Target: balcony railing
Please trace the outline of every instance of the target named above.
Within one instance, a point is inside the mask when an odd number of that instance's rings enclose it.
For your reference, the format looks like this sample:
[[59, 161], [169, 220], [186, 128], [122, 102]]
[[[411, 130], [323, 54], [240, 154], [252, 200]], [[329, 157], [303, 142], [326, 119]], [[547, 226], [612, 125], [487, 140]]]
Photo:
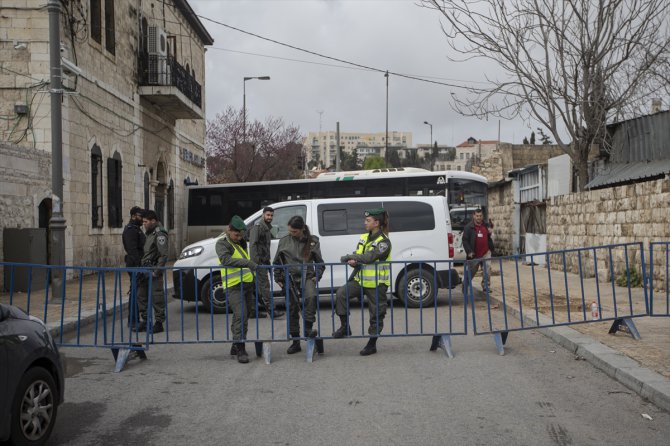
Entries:
[[200, 108], [202, 107], [202, 87], [187, 70], [183, 67], [171, 56], [165, 56], [142, 54], [139, 58], [139, 84], [142, 86], [174, 86], [190, 100], [194, 104]]

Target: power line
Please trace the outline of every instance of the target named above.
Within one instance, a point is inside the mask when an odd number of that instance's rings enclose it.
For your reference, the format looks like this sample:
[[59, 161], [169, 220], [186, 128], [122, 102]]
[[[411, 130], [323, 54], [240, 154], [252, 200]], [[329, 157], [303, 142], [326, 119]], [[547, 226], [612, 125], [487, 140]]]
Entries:
[[[234, 53], [259, 57], [282, 60], [292, 62], [302, 63], [330, 67], [348, 69], [365, 71], [369, 71], [371, 70], [356, 67], [352, 67], [344, 65], [340, 65], [324, 63], [300, 59], [296, 59], [270, 55], [265, 54], [242, 51], [219, 47], [210, 47], [210, 49]], [[460, 79], [447, 78], [436, 76], [412, 74], [407, 75], [427, 79], [435, 79], [458, 82], [467, 82], [483, 84], [488, 84], [488, 82], [482, 81], [468, 81]]]
[[349, 65], [370, 71], [374, 71], [380, 73], [387, 73], [395, 76], [418, 81], [428, 83], [473, 91], [487, 92], [487, 90], [427, 79], [411, 75], [403, 74], [358, 63], [326, 55], [289, 44], [253, 33], [224, 23], [198, 14], [195, 14], [198, 18], [242, 33], [248, 35], [282, 46], [319, 57]]

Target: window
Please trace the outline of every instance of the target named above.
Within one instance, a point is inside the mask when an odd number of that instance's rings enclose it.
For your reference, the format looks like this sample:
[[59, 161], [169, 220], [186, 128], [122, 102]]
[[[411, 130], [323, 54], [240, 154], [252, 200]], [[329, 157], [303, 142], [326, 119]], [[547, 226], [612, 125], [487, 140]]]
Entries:
[[[274, 209], [274, 214], [272, 224], [272, 234], [275, 239], [284, 237], [284, 236], [288, 235], [288, 221], [294, 216], [301, 216], [305, 221], [306, 217], [306, 206], [302, 205], [298, 205], [294, 206], [289, 206], [277, 208]], [[246, 226], [248, 227], [247, 235], [251, 227], [260, 219], [256, 219]]]
[[150, 182], [149, 173], [145, 171], [144, 178], [144, 206], [145, 210], [151, 209], [150, 208]]
[[391, 232], [422, 231], [435, 229], [435, 220], [432, 206], [426, 203], [401, 201], [402, 202], [390, 202], [384, 203], [385, 210], [389, 213], [390, 227]]
[[167, 193], [168, 209], [168, 213], [167, 224], [169, 229], [174, 229], [174, 208], [175, 204], [174, 193], [174, 185], [173, 180], [170, 180]]
[[98, 145], [94, 145], [91, 151], [91, 186], [92, 206], [91, 210], [92, 226], [94, 228], [101, 228], [103, 225], [103, 214], [102, 209], [103, 203], [102, 199], [103, 195], [102, 162], [102, 154]]
[[115, 53], [115, 35], [114, 12], [114, 0], [105, 0], [105, 46], [108, 52], [114, 55]]
[[116, 228], [122, 227], [123, 218], [122, 205], [122, 177], [121, 173], [122, 165], [121, 158], [118, 152], [115, 152], [113, 157], [108, 159], [107, 168], [108, 192], [108, 221], [109, 227]]
[[319, 222], [319, 233], [323, 235], [344, 235], [361, 234], [365, 232], [364, 219], [364, 213], [366, 209], [383, 206], [380, 202], [365, 202], [363, 203], [348, 203], [319, 205], [317, 209]]
[[101, 14], [102, 14], [101, 7], [101, 0], [91, 0], [90, 3], [90, 26], [91, 38], [98, 43], [102, 43], [102, 39]]

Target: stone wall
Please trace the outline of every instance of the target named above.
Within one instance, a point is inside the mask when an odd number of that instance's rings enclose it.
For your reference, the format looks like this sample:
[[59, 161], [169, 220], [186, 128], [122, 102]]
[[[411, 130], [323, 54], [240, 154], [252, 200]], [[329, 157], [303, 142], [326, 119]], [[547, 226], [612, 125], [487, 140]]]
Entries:
[[[573, 248], [633, 243], [642, 243], [647, 257], [649, 242], [664, 242], [670, 240], [670, 226], [667, 219], [670, 214], [670, 179], [665, 179], [572, 194], [551, 198], [547, 203], [547, 250], [561, 250]], [[629, 262], [640, 273], [640, 250], [632, 246], [627, 254], [623, 248], [612, 249], [612, 265], [610, 265], [609, 249], [602, 249], [597, 252], [599, 277], [609, 280], [613, 271], [616, 277], [626, 272], [626, 254]], [[566, 259], [568, 269], [572, 272], [580, 272], [577, 254], [569, 254]], [[588, 261], [586, 271], [582, 270], [584, 276], [593, 276], [593, 261]], [[657, 270], [664, 269], [663, 259], [657, 257], [655, 261]]]
[[494, 222], [493, 234], [493, 238], [495, 249], [497, 255], [513, 255], [512, 248], [513, 230], [512, 219], [514, 207], [512, 189], [512, 181], [495, 184], [497, 185], [489, 188], [489, 208], [488, 212], [489, 218]]
[[473, 165], [472, 171], [488, 178], [490, 182], [500, 181], [504, 179], [509, 171], [531, 165], [546, 164], [549, 158], [565, 154], [558, 145], [515, 145], [507, 143], [501, 143], [490, 155], [482, 159], [477, 165]]

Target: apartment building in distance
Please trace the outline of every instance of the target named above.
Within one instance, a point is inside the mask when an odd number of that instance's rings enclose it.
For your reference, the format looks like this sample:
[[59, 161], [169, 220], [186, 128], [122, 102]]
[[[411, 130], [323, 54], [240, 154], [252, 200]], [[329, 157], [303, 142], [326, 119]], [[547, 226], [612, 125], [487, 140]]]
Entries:
[[[62, 131], [63, 187], [62, 208], [66, 222], [65, 239], [66, 265], [117, 266], [123, 264], [122, 232], [132, 205], [155, 209], [170, 235], [171, 257], [177, 256], [185, 239], [186, 185], [205, 182], [205, 47], [213, 44], [213, 39], [186, 0], [145, 1], [135, 0], [74, 0], [60, 3], [60, 50], [63, 67]], [[4, 119], [0, 121], [0, 230], [36, 229], [46, 237], [52, 206], [51, 173], [50, 69], [48, 8], [45, 0], [1, 0], [0, 12], [0, 114]], [[0, 245], [1, 258], [6, 259], [5, 247]]]
[[[340, 132], [340, 148], [349, 155], [356, 149], [360, 162], [369, 156], [378, 156], [385, 157], [386, 141], [386, 132], [367, 133]], [[325, 131], [323, 132], [309, 132], [305, 140], [304, 144], [307, 155], [307, 161], [316, 161], [319, 165], [327, 168], [336, 164], [337, 132], [333, 131]], [[398, 149], [412, 147], [412, 132], [388, 131], [388, 147]]]

